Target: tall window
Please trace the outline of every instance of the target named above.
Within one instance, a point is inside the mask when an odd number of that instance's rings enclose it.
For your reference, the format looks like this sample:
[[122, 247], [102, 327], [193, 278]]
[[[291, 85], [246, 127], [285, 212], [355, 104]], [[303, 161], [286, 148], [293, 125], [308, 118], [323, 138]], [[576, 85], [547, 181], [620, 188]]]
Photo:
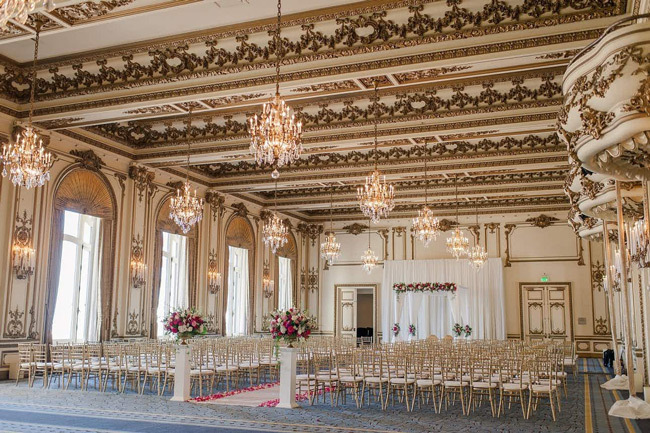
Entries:
[[228, 294], [226, 314], [226, 334], [230, 336], [247, 334], [248, 329], [249, 303], [249, 277], [248, 250], [246, 249], [229, 246]]
[[284, 257], [278, 257], [278, 298], [278, 308], [284, 310], [291, 308], [292, 298], [292, 282], [291, 263], [291, 259]]
[[88, 341], [98, 341], [101, 321], [100, 294], [100, 283], [101, 219], [91, 216], [65, 210], [64, 217], [64, 232], [62, 249], [60, 274], [52, 328], [52, 340], [79, 342]]
[[185, 236], [162, 232], [162, 238], [163, 242], [162, 249], [161, 274], [157, 311], [157, 336], [161, 338], [164, 334], [164, 330], [162, 322], [172, 309], [179, 308], [186, 308], [188, 305], [187, 253], [187, 244]]

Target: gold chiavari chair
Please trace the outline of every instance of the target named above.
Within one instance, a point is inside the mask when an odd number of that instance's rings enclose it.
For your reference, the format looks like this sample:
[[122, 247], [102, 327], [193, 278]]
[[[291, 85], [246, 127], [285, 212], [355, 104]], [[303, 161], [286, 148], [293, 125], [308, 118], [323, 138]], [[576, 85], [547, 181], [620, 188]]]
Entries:
[[469, 388], [469, 394], [468, 410], [474, 410], [482, 403], [483, 397], [487, 397], [489, 401], [492, 416], [496, 416], [496, 404], [495, 400], [498, 389], [498, 383], [494, 381], [492, 358], [489, 353], [479, 350], [470, 361], [470, 372], [469, 377], [470, 381]]
[[458, 348], [453, 348], [447, 355], [446, 359], [442, 364], [443, 367], [442, 372], [443, 379], [442, 384], [442, 395], [440, 405], [444, 399], [446, 411], [448, 408], [450, 395], [452, 398], [453, 405], [458, 397], [461, 403], [462, 413], [467, 414], [465, 402], [466, 398], [465, 394], [469, 385], [468, 377], [466, 374], [467, 362], [466, 355], [460, 345]]
[[363, 366], [360, 362], [360, 350], [356, 349], [343, 349], [341, 354], [346, 368], [341, 368], [341, 357], [337, 356], [339, 360], [339, 366], [337, 372], [339, 375], [339, 382], [342, 389], [344, 404], [345, 404], [347, 392], [350, 391], [354, 398], [357, 409], [361, 404], [360, 393], [364, 380], [362, 372]]
[[388, 354], [388, 367], [392, 375], [388, 382], [387, 393], [387, 403], [389, 398], [392, 405], [395, 403], [395, 394], [398, 393], [398, 401], [405, 403], [407, 411], [411, 411], [412, 407], [412, 400], [409, 400], [409, 394], [414, 394], [414, 388], [416, 381], [415, 375], [412, 370], [412, 352], [404, 347], [399, 350], [394, 350]]
[[29, 386], [32, 387], [32, 375], [33, 369], [32, 360], [33, 362], [32, 353], [32, 343], [18, 343], [19, 363], [19, 369], [16, 380], [16, 385], [18, 385], [19, 380], [23, 378], [26, 372]]
[[529, 364], [529, 397], [527, 413], [527, 417], [530, 417], [531, 409], [536, 410], [543, 399], [548, 398], [548, 402], [551, 410], [553, 421], [557, 420], [554, 402], [555, 398], [559, 402], [558, 389], [554, 377], [555, 362], [552, 357], [542, 351], [537, 351], [536, 355], [528, 360]]
[[323, 353], [314, 353], [314, 360], [315, 376], [314, 387], [315, 391], [312, 397], [311, 405], [314, 397], [318, 400], [318, 395], [323, 394], [323, 402], [325, 402], [326, 394], [329, 393], [331, 406], [338, 405], [338, 399], [340, 390], [337, 361], [331, 350], [328, 350]]
[[508, 409], [510, 409], [513, 399], [519, 400], [524, 419], [527, 419], [527, 412], [524, 404], [525, 394], [529, 388], [528, 376], [525, 372], [523, 354], [516, 353], [512, 353], [505, 359], [500, 362], [499, 371], [500, 376], [499, 381], [500, 385], [499, 390], [499, 403], [497, 413], [497, 418], [503, 413], [505, 413], [505, 407], [504, 400], [508, 398]]
[[422, 348], [416, 353], [414, 366], [415, 378], [415, 387], [412, 406], [419, 396], [418, 407], [421, 407], [422, 403], [428, 403], [431, 398], [434, 410], [437, 414], [439, 408], [437, 403], [439, 391], [441, 384], [441, 375], [436, 375], [435, 368], [437, 357], [436, 351], [432, 348]]

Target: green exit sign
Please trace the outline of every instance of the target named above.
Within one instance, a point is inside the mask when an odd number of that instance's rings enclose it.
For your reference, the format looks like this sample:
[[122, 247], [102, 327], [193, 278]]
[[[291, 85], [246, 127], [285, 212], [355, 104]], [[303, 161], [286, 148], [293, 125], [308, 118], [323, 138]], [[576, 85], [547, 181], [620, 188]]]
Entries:
[[540, 279], [541, 282], [547, 282], [549, 281], [549, 277], [547, 275], [543, 275]]

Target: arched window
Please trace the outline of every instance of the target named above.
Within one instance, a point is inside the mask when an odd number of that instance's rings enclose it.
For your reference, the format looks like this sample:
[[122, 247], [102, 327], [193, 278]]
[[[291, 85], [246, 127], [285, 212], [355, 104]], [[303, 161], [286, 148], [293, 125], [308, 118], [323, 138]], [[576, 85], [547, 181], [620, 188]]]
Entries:
[[252, 285], [254, 278], [254, 263], [255, 253], [254, 232], [248, 220], [240, 216], [235, 216], [228, 222], [225, 239], [226, 243], [225, 265], [226, 297], [225, 302], [224, 327], [226, 335], [244, 335], [252, 333], [254, 291]]
[[277, 289], [275, 297], [275, 304], [278, 309], [287, 309], [296, 305], [297, 268], [297, 250], [295, 238], [292, 233], [289, 233], [287, 242], [279, 249], [275, 255], [275, 281], [277, 281]]
[[54, 340], [75, 342], [106, 340], [109, 336], [115, 250], [116, 216], [116, 201], [109, 183], [101, 172], [79, 168], [74, 168], [61, 176], [55, 186], [53, 205], [53, 218], [51, 238], [45, 333], [48, 343]]
[[154, 258], [154, 278], [152, 290], [151, 326], [150, 338], [163, 337], [162, 321], [172, 309], [194, 306], [196, 302], [196, 284], [195, 275], [197, 248], [197, 233], [198, 229], [196, 225], [186, 234], [182, 233], [179, 226], [169, 218], [170, 208], [169, 210], [170, 196], [162, 201], [157, 213]]

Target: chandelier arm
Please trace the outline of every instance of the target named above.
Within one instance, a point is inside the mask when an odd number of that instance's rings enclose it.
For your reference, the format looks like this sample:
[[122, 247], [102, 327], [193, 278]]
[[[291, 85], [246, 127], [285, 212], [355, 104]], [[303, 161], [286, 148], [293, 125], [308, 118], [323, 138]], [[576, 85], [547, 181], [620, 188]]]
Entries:
[[30, 91], [30, 103], [28, 124], [30, 128], [33, 123], [33, 115], [35, 99], [35, 90], [37, 82], [37, 68], [36, 70], [39, 49], [40, 39], [40, 32], [42, 25], [42, 21], [38, 20], [36, 22], [36, 29], [34, 51], [33, 63], [32, 68], [32, 83]]

